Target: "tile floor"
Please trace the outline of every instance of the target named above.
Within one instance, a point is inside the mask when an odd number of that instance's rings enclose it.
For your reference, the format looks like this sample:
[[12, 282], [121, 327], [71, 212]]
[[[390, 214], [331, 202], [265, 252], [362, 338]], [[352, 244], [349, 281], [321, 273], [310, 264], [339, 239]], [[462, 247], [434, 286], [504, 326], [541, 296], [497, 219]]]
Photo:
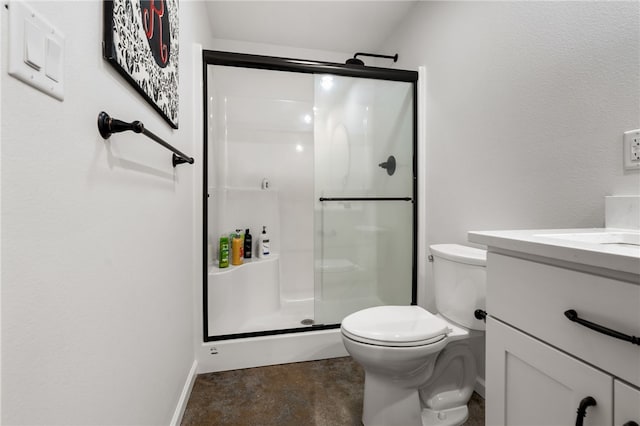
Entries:
[[[198, 375], [182, 421], [183, 426], [199, 425], [294, 426], [361, 426], [362, 403], [364, 374], [360, 366], [349, 357], [271, 366]], [[464, 426], [484, 426], [484, 400], [474, 393], [469, 405], [470, 417]]]

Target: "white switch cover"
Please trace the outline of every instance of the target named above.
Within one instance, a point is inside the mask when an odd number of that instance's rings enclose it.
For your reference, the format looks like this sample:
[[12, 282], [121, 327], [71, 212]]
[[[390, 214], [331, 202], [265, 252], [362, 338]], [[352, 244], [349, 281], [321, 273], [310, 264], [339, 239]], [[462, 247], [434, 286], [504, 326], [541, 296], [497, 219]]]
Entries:
[[31, 22], [25, 20], [24, 25], [24, 60], [26, 64], [38, 71], [40, 70], [44, 62], [44, 39], [42, 31]]
[[39, 14], [30, 6], [22, 1], [11, 0], [7, 4], [9, 11], [9, 59], [8, 73], [14, 77], [61, 101], [64, 101], [64, 35]]
[[62, 77], [62, 48], [55, 39], [47, 37], [46, 42], [46, 49], [45, 70], [46, 76], [56, 82], [60, 81]]
[[624, 132], [623, 142], [624, 162], [624, 168], [627, 170], [640, 169], [640, 129]]

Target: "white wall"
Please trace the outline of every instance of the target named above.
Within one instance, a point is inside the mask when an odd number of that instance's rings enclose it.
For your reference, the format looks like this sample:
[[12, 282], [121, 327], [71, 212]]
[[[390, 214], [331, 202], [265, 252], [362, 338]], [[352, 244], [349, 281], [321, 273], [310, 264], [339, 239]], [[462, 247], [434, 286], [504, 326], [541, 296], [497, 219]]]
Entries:
[[[640, 175], [636, 172], [624, 172], [622, 168], [622, 132], [640, 127], [640, 62], [638, 52], [640, 48], [639, 2], [419, 2], [380, 51], [398, 51], [400, 59], [395, 67], [406, 69], [426, 68], [426, 99], [421, 100], [425, 137], [426, 163], [426, 186], [419, 190], [419, 197], [425, 198], [426, 245], [446, 242], [466, 244], [469, 230], [545, 228], [604, 227], [604, 196], [614, 194], [640, 194]], [[431, 266], [424, 257], [417, 260], [426, 264], [424, 287], [419, 287], [419, 303], [431, 310], [435, 309]], [[481, 343], [473, 347], [479, 364], [480, 391], [484, 374], [484, 349]]]
[[[427, 184], [419, 194], [427, 199], [426, 230], [428, 244], [448, 242], [467, 244], [466, 231], [484, 229], [598, 227], [604, 226], [604, 195], [640, 193], [640, 174], [622, 170], [622, 132], [640, 127], [640, 62], [638, 52], [640, 48], [639, 2], [420, 2], [380, 51], [399, 51], [398, 68], [413, 69], [425, 64], [427, 77], [426, 120]], [[428, 282], [423, 303], [433, 308], [431, 272], [427, 271]]]
[[[169, 424], [193, 361], [193, 225], [194, 167], [185, 164], [173, 169], [170, 163], [171, 153], [139, 134], [117, 134], [105, 143], [97, 132], [96, 118], [101, 109], [125, 121], [141, 120], [146, 127], [201, 162], [200, 128], [193, 129], [193, 109], [201, 100], [193, 95], [194, 78], [199, 78], [200, 70], [193, 69], [192, 44], [208, 37], [206, 13], [202, 4], [180, 1], [180, 130], [172, 130], [101, 56], [103, 2], [35, 2], [29, 3], [66, 35], [65, 102], [52, 99], [7, 75], [5, 61], [2, 66], [2, 424]], [[2, 59], [7, 57], [7, 10], [2, 6]]]
[[349, 58], [353, 56], [353, 52], [338, 52], [321, 50], [306, 48], [300, 48], [262, 43], [258, 43], [233, 40], [219, 39], [217, 38], [203, 48], [210, 50], [216, 50], [240, 53], [271, 56], [287, 58], [304, 59], [316, 61], [321, 61], [343, 63]]

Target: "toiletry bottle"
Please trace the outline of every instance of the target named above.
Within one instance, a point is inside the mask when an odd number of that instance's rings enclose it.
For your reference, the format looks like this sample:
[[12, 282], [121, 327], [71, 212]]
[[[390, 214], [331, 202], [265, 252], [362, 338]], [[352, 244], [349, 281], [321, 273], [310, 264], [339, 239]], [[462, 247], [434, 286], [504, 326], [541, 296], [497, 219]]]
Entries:
[[242, 234], [241, 229], [236, 229], [236, 235], [238, 235], [239, 236], [241, 240], [240, 249], [240, 257], [243, 258], [244, 258], [244, 234]]
[[231, 264], [234, 265], [240, 265], [243, 263], [242, 252], [242, 243], [241, 234], [237, 233], [233, 235], [231, 247], [232, 245], [232, 249]]
[[244, 244], [243, 242], [244, 250], [244, 256], [242, 256], [246, 259], [250, 259], [252, 256], [252, 237], [250, 233], [250, 229], [246, 229], [244, 236]]
[[229, 238], [226, 236], [221, 236], [219, 243], [219, 268], [227, 268], [229, 265]]
[[267, 257], [270, 253], [270, 240], [268, 235], [266, 232], [266, 226], [263, 226], [263, 230], [259, 238], [258, 245], [258, 256], [261, 258]]
[[243, 236], [240, 229], [236, 229], [235, 231], [231, 232], [229, 236], [230, 246], [230, 250], [231, 258], [233, 255], [233, 239], [237, 237], [241, 237], [241, 243], [240, 245], [241, 249], [240, 253], [240, 257], [243, 257]]

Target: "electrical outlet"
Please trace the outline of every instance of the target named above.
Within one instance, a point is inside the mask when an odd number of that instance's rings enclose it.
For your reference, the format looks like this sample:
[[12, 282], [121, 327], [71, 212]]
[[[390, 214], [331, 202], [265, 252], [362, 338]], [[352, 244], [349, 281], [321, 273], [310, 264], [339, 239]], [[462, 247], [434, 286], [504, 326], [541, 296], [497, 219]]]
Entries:
[[632, 139], [631, 144], [631, 161], [640, 161], [640, 137], [637, 137]]
[[623, 141], [624, 169], [629, 170], [640, 169], [640, 129], [624, 132]]

